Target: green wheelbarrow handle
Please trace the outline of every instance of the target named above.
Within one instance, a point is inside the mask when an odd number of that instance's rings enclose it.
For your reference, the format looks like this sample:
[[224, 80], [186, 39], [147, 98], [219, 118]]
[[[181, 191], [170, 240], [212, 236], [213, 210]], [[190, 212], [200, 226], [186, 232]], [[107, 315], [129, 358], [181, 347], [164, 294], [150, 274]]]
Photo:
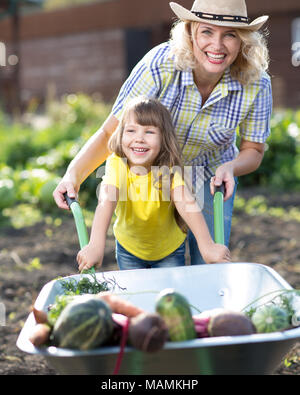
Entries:
[[[72, 212], [75, 222], [79, 243], [81, 249], [88, 244], [89, 240], [89, 238], [84, 218], [79, 202], [74, 198], [70, 198], [67, 194], [68, 193], [64, 193], [64, 197], [68, 205], [68, 206]], [[95, 268], [93, 267], [87, 270], [84, 270], [84, 273], [95, 273]]]
[[215, 192], [213, 201], [214, 213], [214, 232], [215, 242], [219, 244], [225, 244], [224, 231], [224, 192], [225, 188], [223, 183], [221, 186], [217, 187]]

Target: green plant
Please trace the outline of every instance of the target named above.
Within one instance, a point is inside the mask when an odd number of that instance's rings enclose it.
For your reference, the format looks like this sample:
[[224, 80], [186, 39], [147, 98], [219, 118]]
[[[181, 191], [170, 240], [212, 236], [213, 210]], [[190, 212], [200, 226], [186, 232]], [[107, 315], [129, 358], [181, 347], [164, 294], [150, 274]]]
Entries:
[[241, 186], [265, 186], [275, 189], [300, 189], [299, 183], [300, 177], [300, 110], [296, 111], [288, 110], [278, 110], [273, 113], [271, 121], [271, 133], [267, 141], [265, 154], [261, 165], [258, 170], [244, 177], [240, 177], [239, 182]]

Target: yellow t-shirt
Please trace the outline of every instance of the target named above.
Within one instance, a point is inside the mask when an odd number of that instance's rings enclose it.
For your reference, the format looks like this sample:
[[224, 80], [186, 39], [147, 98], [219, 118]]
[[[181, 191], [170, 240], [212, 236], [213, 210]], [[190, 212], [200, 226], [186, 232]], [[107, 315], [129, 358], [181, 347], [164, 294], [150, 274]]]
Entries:
[[[106, 161], [105, 173], [102, 183], [116, 186], [119, 190], [119, 200], [116, 207], [115, 213], [117, 217], [113, 228], [115, 237], [122, 246], [128, 251], [139, 258], [150, 261], [162, 259], [172, 253], [182, 244], [187, 235], [178, 227], [174, 214], [174, 206], [170, 199], [170, 182], [165, 177], [158, 179], [151, 170], [147, 175], [138, 175], [132, 172], [127, 165], [126, 159], [122, 159], [113, 153]], [[171, 187], [173, 188], [185, 184], [179, 173], [175, 171]], [[162, 188], [157, 188], [159, 184]]]

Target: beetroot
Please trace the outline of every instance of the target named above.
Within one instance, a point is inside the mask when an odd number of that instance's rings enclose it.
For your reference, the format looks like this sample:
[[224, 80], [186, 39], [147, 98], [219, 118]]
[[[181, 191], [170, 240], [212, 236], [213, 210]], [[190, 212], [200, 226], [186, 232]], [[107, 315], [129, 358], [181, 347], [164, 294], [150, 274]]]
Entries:
[[217, 314], [211, 317], [208, 327], [208, 332], [210, 336], [229, 336], [248, 335], [257, 332], [253, 324], [249, 318], [243, 314], [238, 312], [224, 310], [224, 311]]
[[129, 343], [134, 347], [140, 350], [148, 352], [155, 352], [163, 348], [164, 345], [168, 338], [168, 329], [162, 318], [158, 314], [152, 313], [142, 313], [135, 317], [130, 319], [129, 332]]

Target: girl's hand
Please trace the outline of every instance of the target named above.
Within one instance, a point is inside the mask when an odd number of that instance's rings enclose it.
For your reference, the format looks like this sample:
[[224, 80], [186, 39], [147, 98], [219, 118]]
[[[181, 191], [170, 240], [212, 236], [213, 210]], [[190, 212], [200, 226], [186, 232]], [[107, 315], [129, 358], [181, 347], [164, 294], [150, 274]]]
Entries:
[[231, 257], [229, 249], [224, 245], [215, 243], [213, 243], [207, 250], [205, 253], [201, 253], [205, 262], [209, 264], [214, 263], [230, 262], [231, 261]]
[[104, 253], [103, 252], [99, 246], [94, 246], [90, 244], [88, 244], [88, 245], [84, 247], [78, 252], [77, 257], [78, 267], [80, 272], [85, 269], [89, 269], [94, 266], [99, 267], [102, 265], [103, 257]]
[[234, 191], [235, 183], [233, 169], [233, 167], [230, 162], [227, 162], [217, 168], [216, 173], [211, 179], [210, 185], [210, 189], [212, 196], [215, 192], [215, 187], [217, 186], [221, 186], [223, 182], [225, 184], [225, 188], [224, 201], [228, 200], [232, 195]]
[[58, 207], [64, 209], [68, 210], [69, 208], [67, 204], [63, 195], [66, 191], [70, 198], [77, 198], [78, 194], [79, 188], [75, 187], [71, 181], [63, 178], [60, 182], [55, 189], [53, 193], [53, 197]]

